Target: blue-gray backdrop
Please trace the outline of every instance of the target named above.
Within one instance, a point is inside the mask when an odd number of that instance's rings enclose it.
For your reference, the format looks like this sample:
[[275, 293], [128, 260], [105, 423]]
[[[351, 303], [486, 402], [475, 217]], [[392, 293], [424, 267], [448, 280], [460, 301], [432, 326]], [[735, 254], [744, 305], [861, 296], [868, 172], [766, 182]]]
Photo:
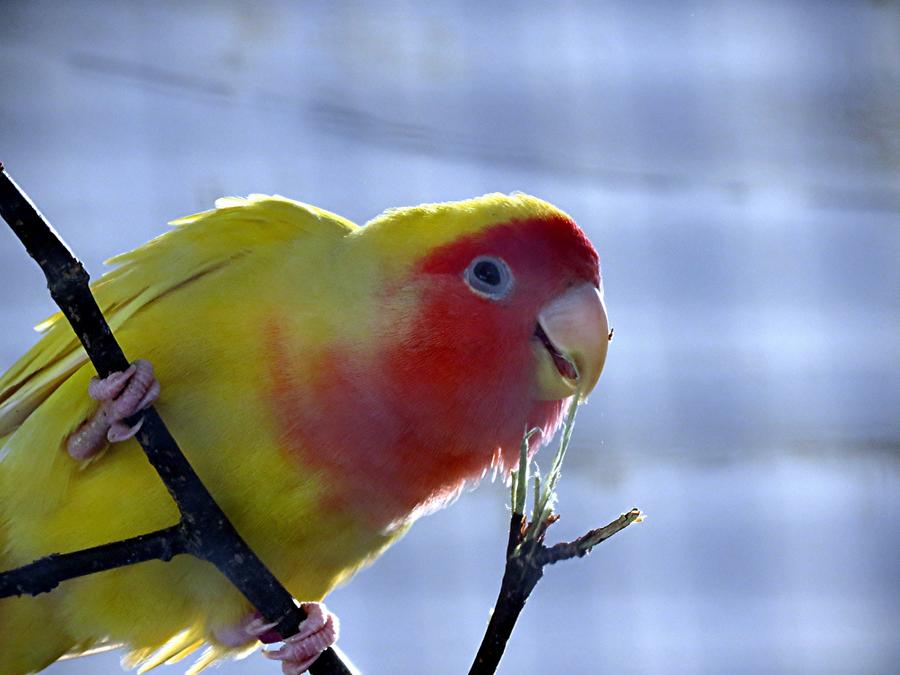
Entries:
[[[600, 249], [615, 339], [600, 387], [581, 416], [561, 488], [559, 537], [572, 537], [636, 504], [651, 516], [586, 559], [551, 568], [524, 613], [503, 664], [504, 673], [890, 672], [900, 663], [900, 434], [898, 258], [900, 243], [900, 14], [897, 2], [467, 2], [459, 3], [0, 1], [0, 157], [96, 274], [103, 259], [160, 233], [168, 219], [207, 208], [218, 195], [275, 192], [303, 199], [363, 222], [387, 207], [517, 189], [538, 194], [572, 213]], [[500, 576], [506, 523], [505, 488], [488, 482], [447, 510], [420, 522], [404, 540], [329, 601], [344, 621], [344, 649], [371, 673], [463, 673], [481, 636]], [[5, 228], [0, 228], [0, 367], [6, 367], [36, 339], [29, 328], [52, 310], [38, 273]], [[117, 655], [54, 665], [55, 675], [117, 671]], [[256, 655], [219, 673], [275, 673], [278, 667]]]

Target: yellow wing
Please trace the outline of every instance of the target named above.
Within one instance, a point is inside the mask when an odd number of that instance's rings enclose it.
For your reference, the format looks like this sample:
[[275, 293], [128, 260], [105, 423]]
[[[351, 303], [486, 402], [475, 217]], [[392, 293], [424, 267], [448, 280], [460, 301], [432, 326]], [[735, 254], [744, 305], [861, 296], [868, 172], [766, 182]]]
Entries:
[[[198, 279], [255, 249], [281, 244], [306, 234], [322, 236], [341, 236], [358, 228], [352, 222], [319, 208], [282, 197], [254, 194], [246, 198], [227, 197], [217, 200], [215, 209], [171, 221], [175, 228], [132, 251], [112, 258], [106, 262], [117, 267], [91, 286], [96, 298], [114, 333], [139, 309], [169, 293]], [[0, 378], [0, 444], [66, 379], [86, 361], [86, 355], [60, 312], [35, 327], [45, 336]]]

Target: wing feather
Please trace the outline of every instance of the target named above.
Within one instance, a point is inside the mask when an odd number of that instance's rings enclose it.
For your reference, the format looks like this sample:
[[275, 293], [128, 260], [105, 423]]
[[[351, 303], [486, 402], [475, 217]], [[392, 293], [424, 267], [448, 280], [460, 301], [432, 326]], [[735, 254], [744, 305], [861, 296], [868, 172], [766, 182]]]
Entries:
[[[279, 196], [253, 194], [246, 198], [228, 197], [216, 200], [216, 208], [172, 221], [173, 229], [134, 250], [114, 257], [106, 262], [115, 267], [92, 285], [95, 296], [114, 333], [142, 307], [262, 247], [276, 246], [301, 237], [340, 237], [359, 229], [352, 222], [319, 208]], [[44, 336], [0, 378], [0, 441], [12, 433], [53, 391], [86, 361], [86, 354], [60, 312], [35, 327]]]

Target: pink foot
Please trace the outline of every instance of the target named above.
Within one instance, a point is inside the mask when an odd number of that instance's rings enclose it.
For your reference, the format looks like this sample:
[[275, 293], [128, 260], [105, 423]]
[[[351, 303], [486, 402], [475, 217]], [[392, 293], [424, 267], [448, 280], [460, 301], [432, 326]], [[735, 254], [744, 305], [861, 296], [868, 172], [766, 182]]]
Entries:
[[120, 442], [134, 436], [140, 428], [143, 420], [132, 426], [127, 425], [124, 420], [154, 403], [160, 392], [160, 384], [154, 375], [152, 366], [149, 361], [138, 359], [125, 371], [113, 373], [103, 379], [93, 378], [88, 388], [89, 395], [102, 404], [95, 414], [67, 439], [67, 450], [72, 457], [79, 460], [90, 458], [105, 447], [108, 442]]
[[275, 650], [262, 652], [265, 656], [282, 662], [282, 671], [284, 675], [299, 675], [307, 670], [324, 650], [332, 646], [337, 641], [339, 632], [339, 622], [336, 616], [329, 611], [323, 603], [308, 602], [301, 605], [307, 615], [306, 619], [300, 623], [298, 633], [285, 640], [282, 646]]

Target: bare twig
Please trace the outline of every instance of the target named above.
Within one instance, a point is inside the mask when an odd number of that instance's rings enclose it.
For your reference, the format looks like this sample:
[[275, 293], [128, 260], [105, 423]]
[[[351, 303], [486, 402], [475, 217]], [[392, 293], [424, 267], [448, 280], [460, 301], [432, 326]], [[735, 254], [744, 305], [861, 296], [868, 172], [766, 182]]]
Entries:
[[155, 559], [168, 561], [175, 555], [186, 552], [186, 545], [181, 527], [177, 525], [172, 527], [132, 538], [65, 554], [52, 554], [26, 565], [0, 574], [0, 598], [15, 595], [36, 595], [51, 591], [63, 581], [93, 573]]
[[572, 433], [578, 402], [573, 401], [567, 415], [559, 448], [543, 486], [539, 475], [533, 475], [534, 499], [532, 520], [528, 522], [524, 516], [529, 479], [529, 440], [535, 430], [527, 432], [522, 440], [519, 467], [512, 477], [512, 512], [506, 556], [506, 563], [499, 593], [484, 636], [468, 675], [490, 675], [495, 673], [518, 618], [529, 596], [543, 575], [545, 566], [556, 562], [586, 555], [592, 548], [643, 517], [641, 511], [634, 508], [603, 527], [592, 530], [572, 542], [564, 542], [548, 547], [543, 543], [547, 530], [560, 517], [552, 511], [556, 499], [555, 488], [559, 479], [561, 467]]
[[534, 555], [535, 563], [542, 566], [577, 557], [582, 557], [591, 552], [592, 548], [620, 531], [629, 525], [642, 519], [643, 515], [639, 509], [633, 508], [627, 513], [621, 515], [616, 519], [603, 527], [592, 530], [571, 542], [562, 542], [549, 547], [541, 547]]
[[490, 675], [495, 673], [518, 618], [534, 588], [543, 575], [545, 566], [559, 561], [582, 556], [589, 552], [593, 546], [605, 540], [641, 518], [641, 513], [637, 508], [632, 510], [603, 527], [593, 530], [571, 542], [566, 542], [547, 547], [540, 543], [534, 548], [519, 546], [524, 542], [525, 518], [520, 514], [513, 514], [511, 519], [509, 551], [499, 593], [484, 636], [468, 675]]
[[[131, 426], [143, 416], [143, 424], [136, 437], [150, 462], [165, 484], [181, 513], [181, 522], [169, 528], [131, 539], [71, 553], [51, 555], [21, 568], [0, 574], [0, 597], [49, 591], [64, 579], [154, 558], [164, 560], [185, 552], [212, 563], [234, 584], [268, 621], [277, 622], [277, 631], [285, 638], [294, 634], [305, 615], [288, 593], [239, 535], [186, 459], [155, 409], [151, 407], [128, 420]], [[129, 363], [113, 335], [89, 288], [89, 275], [48, 223], [0, 164], [0, 213], [44, 272], [51, 295], [71, 325], [100, 376], [127, 369]], [[351, 672], [330, 648], [318, 658], [310, 671], [315, 675]], [[38, 580], [31, 586], [23, 579], [30, 576]]]

